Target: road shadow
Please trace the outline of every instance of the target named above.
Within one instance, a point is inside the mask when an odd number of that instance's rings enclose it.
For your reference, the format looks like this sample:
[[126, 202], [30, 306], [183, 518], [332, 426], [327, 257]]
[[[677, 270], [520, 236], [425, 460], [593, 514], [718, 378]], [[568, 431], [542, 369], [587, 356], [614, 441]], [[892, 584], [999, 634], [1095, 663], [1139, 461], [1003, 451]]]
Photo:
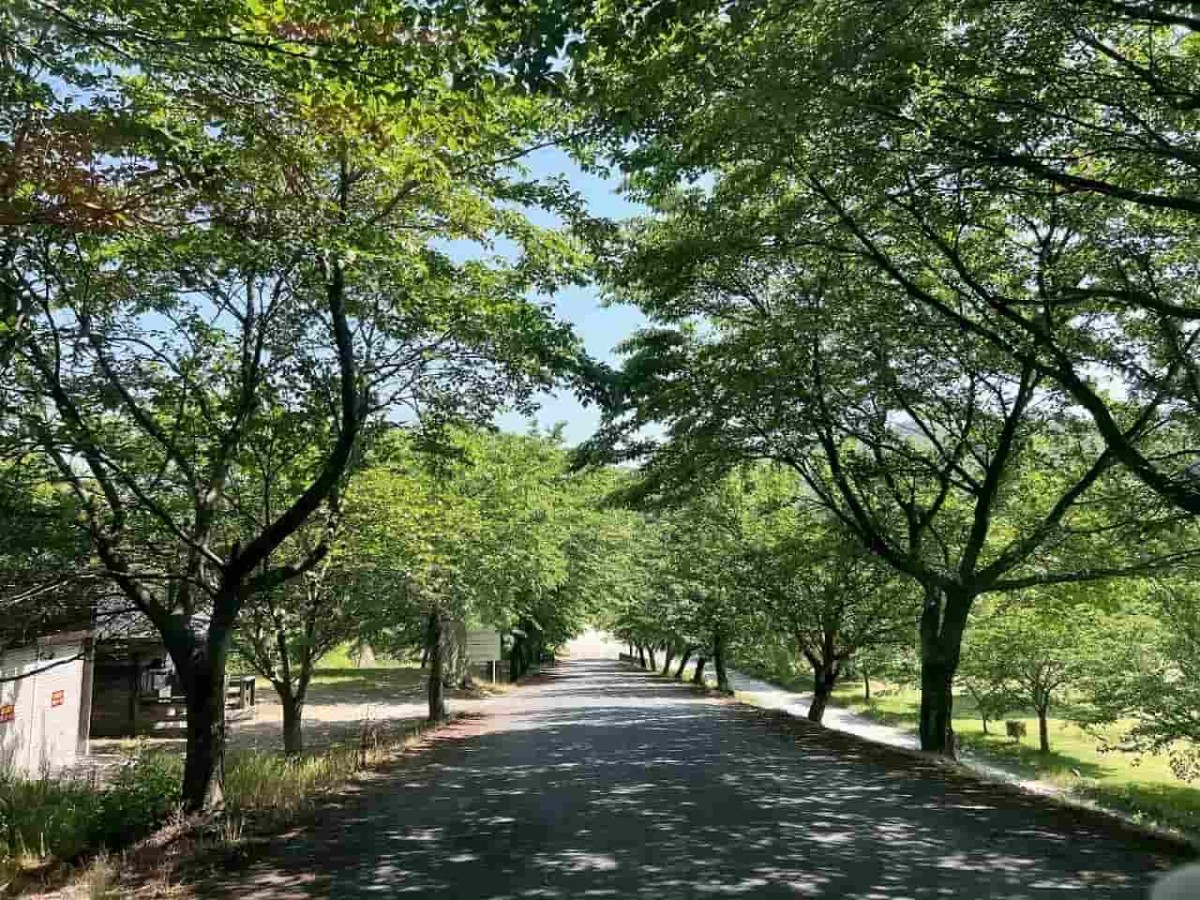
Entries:
[[580, 660], [557, 667], [538, 682], [496, 703], [496, 712], [441, 730], [421, 750], [378, 774], [361, 789], [330, 802], [307, 828], [279, 839], [247, 867], [208, 878], [197, 890], [198, 896], [243, 898], [358, 897], [396, 894], [453, 898], [696, 897], [731, 895], [891, 900], [956, 897], [1031, 900], [1072, 895], [1091, 900], [1143, 897], [1156, 871], [1180, 859], [1182, 848], [1122, 826], [1113, 820], [982, 781], [916, 756], [693, 691], [670, 681], [608, 662]]

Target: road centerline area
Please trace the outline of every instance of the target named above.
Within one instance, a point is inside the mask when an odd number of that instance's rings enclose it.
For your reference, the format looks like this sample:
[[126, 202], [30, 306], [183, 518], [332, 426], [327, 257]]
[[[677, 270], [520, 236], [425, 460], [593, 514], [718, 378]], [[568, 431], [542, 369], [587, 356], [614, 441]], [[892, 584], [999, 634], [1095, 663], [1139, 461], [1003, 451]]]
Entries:
[[1171, 864], [1172, 846], [1089, 814], [963, 777], [940, 778], [937, 768], [845, 736], [797, 724], [799, 737], [781, 735], [777, 718], [609, 660], [583, 659], [560, 663], [535, 682], [493, 702], [486, 714], [442, 729], [422, 752], [399, 762], [346, 801], [323, 810], [307, 833], [279, 840], [264, 857], [203, 890], [203, 895], [246, 898], [351, 897], [395, 894], [463, 898], [744, 896], [891, 898], [976, 897], [1033, 898], [1075, 896], [1091, 899], [1143, 897], [1160, 867]]

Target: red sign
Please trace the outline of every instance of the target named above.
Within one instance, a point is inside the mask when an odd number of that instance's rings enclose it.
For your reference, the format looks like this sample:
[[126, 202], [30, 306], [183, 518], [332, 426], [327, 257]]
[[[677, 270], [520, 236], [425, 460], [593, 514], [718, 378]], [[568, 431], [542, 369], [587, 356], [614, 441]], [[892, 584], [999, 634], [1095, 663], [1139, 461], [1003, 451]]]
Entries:
[[0, 705], [0, 722], [12, 722], [15, 718], [15, 706], [12, 704]]
[[62, 690], [56, 690], [51, 695], [51, 707], [57, 707], [63, 705], [65, 696], [65, 692]]

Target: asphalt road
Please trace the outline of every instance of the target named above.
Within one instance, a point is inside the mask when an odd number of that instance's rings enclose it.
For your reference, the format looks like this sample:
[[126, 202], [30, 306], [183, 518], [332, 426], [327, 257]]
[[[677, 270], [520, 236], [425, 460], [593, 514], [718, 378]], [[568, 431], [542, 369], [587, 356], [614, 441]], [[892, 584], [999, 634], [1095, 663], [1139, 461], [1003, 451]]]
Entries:
[[1107, 820], [960, 775], [891, 749], [712, 697], [613, 661], [581, 660], [561, 664], [540, 680], [491, 703], [485, 716], [448, 726], [421, 752], [399, 762], [320, 813], [312, 827], [279, 839], [253, 862], [198, 891], [199, 896], [253, 898], [413, 896], [454, 898], [701, 897], [717, 896], [854, 898], [884, 900], [907, 898], [1141, 898], [1174, 849]]

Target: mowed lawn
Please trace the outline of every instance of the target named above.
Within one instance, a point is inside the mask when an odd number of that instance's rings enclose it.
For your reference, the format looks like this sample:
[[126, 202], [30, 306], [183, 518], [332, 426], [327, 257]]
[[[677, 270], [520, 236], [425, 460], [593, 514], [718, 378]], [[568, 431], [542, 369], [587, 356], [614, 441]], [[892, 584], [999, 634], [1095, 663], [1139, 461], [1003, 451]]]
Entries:
[[[1037, 747], [1037, 721], [1033, 714], [1010, 714], [1004, 719], [1024, 721], [1028, 735], [1021, 743], [1006, 737], [1004, 721], [988, 723], [990, 734], [985, 735], [973, 701], [969, 696], [955, 695], [954, 727], [964, 751], [983, 763], [991, 763], [1025, 777], [1053, 783], [1075, 795], [1124, 812], [1138, 820], [1178, 829], [1200, 840], [1200, 782], [1188, 783], [1176, 778], [1165, 755], [1131, 754], [1118, 751], [1102, 752], [1098, 739], [1065, 718], [1049, 718], [1050, 754], [1042, 754]], [[919, 691], [872, 683], [872, 699], [867, 703], [861, 681], [845, 682], [834, 691], [834, 702], [881, 722], [916, 732], [918, 724]], [[1115, 737], [1119, 732], [1115, 728], [1107, 733]]]

